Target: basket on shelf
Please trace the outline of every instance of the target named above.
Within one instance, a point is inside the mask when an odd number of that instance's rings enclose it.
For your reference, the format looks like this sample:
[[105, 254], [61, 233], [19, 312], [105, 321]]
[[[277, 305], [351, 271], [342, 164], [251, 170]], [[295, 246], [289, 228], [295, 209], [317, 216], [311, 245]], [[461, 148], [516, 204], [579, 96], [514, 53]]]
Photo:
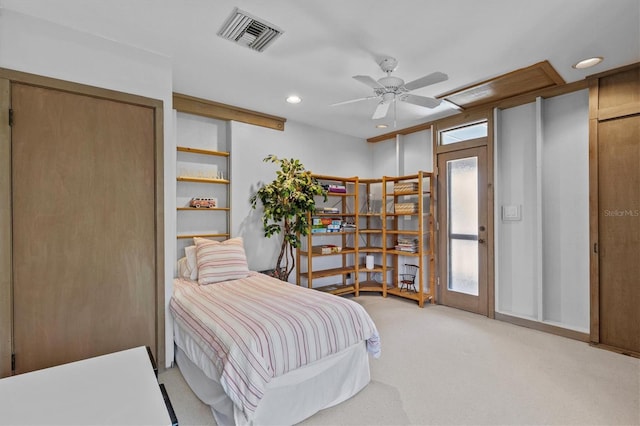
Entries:
[[397, 203], [394, 205], [394, 209], [395, 213], [400, 214], [404, 214], [417, 213], [418, 211], [418, 204], [416, 203]]
[[396, 182], [394, 185], [394, 194], [411, 193], [418, 191], [418, 182]]

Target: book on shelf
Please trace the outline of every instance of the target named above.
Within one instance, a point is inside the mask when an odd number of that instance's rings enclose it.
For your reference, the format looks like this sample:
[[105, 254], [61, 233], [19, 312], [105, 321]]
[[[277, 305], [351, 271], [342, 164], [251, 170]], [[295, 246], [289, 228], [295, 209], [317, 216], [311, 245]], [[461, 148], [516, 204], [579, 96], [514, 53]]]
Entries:
[[398, 239], [394, 248], [397, 251], [401, 251], [415, 253], [419, 251], [418, 243], [419, 243], [418, 239], [402, 238], [398, 238]]
[[340, 226], [342, 223], [342, 219], [338, 218], [331, 218], [323, 217], [321, 218], [316, 217], [312, 218], [312, 226], [324, 226], [335, 225]]
[[400, 244], [409, 244], [417, 245], [419, 241], [417, 238], [406, 238], [402, 237], [397, 239], [397, 243]]
[[339, 209], [335, 207], [319, 207], [315, 209], [315, 212], [318, 214], [335, 214], [339, 213]]
[[416, 253], [418, 252], [417, 247], [408, 247], [396, 246], [393, 248], [397, 251], [399, 251], [411, 253]]
[[342, 218], [318, 217], [311, 217], [311, 233], [327, 233], [348, 232], [355, 231], [356, 227], [354, 223], [350, 223], [342, 220]]
[[346, 186], [342, 185], [330, 184], [331, 185], [328, 185], [324, 188], [330, 193], [346, 193]]

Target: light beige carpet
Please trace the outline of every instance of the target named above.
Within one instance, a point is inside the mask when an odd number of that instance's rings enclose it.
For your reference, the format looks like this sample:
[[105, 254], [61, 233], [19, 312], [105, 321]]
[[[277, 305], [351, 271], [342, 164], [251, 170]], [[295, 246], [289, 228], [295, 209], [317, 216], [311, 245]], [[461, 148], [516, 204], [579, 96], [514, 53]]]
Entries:
[[[375, 295], [365, 295], [353, 299], [365, 306], [377, 325], [382, 339], [382, 358], [371, 360], [372, 381], [364, 390], [346, 402], [318, 413], [301, 423], [305, 425], [554, 425], [640, 425], [640, 360], [589, 346], [584, 343], [517, 326], [442, 306], [427, 306], [422, 310], [413, 302], [390, 296], [385, 299]], [[198, 425], [215, 425], [210, 410], [193, 395], [175, 367], [160, 374], [160, 382], [165, 383], [181, 426]]]

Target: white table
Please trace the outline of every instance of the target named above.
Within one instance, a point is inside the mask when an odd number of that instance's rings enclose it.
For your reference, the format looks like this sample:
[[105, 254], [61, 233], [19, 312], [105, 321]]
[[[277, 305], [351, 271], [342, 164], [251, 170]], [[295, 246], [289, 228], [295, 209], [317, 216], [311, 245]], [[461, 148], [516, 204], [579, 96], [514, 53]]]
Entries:
[[151, 360], [145, 346], [10, 377], [0, 380], [0, 425], [171, 425], [172, 421], [156, 378]]

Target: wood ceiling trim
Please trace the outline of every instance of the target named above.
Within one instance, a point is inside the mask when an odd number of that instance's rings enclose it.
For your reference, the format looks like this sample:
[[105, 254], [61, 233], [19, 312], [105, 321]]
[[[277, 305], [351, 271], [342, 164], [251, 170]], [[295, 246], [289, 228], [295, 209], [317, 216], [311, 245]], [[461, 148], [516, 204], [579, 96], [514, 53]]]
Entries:
[[507, 73], [482, 82], [478, 83], [437, 96], [437, 98], [445, 99], [465, 109], [487, 104], [533, 91], [555, 86], [564, 85], [565, 82], [547, 60]]
[[177, 93], [173, 93], [173, 108], [179, 111], [211, 118], [225, 120], [231, 120], [259, 126], [273, 129], [283, 131], [285, 127], [286, 118], [279, 117], [212, 101]]
[[[538, 97], [549, 98], [589, 88], [587, 80], [578, 80], [578, 81], [566, 84], [560, 84], [518, 95], [502, 99], [498, 99], [489, 103], [478, 105], [478, 106], [462, 110], [461, 113], [475, 112], [477, 110], [483, 110], [489, 108], [496, 108], [505, 109], [532, 102]], [[398, 130], [367, 139], [367, 142], [374, 143], [392, 139], [397, 135], [405, 135], [429, 129], [432, 125], [446, 119], [447, 117], [412, 126], [408, 128]], [[458, 114], [452, 116], [457, 118]]]
[[162, 100], [136, 95], [84, 84], [19, 71], [4, 68], [0, 68], [0, 77], [15, 83], [21, 83], [33, 86], [57, 90], [72, 93], [81, 93], [87, 96], [118, 101], [136, 105], [145, 106], [155, 108], [163, 108], [163, 104]]

